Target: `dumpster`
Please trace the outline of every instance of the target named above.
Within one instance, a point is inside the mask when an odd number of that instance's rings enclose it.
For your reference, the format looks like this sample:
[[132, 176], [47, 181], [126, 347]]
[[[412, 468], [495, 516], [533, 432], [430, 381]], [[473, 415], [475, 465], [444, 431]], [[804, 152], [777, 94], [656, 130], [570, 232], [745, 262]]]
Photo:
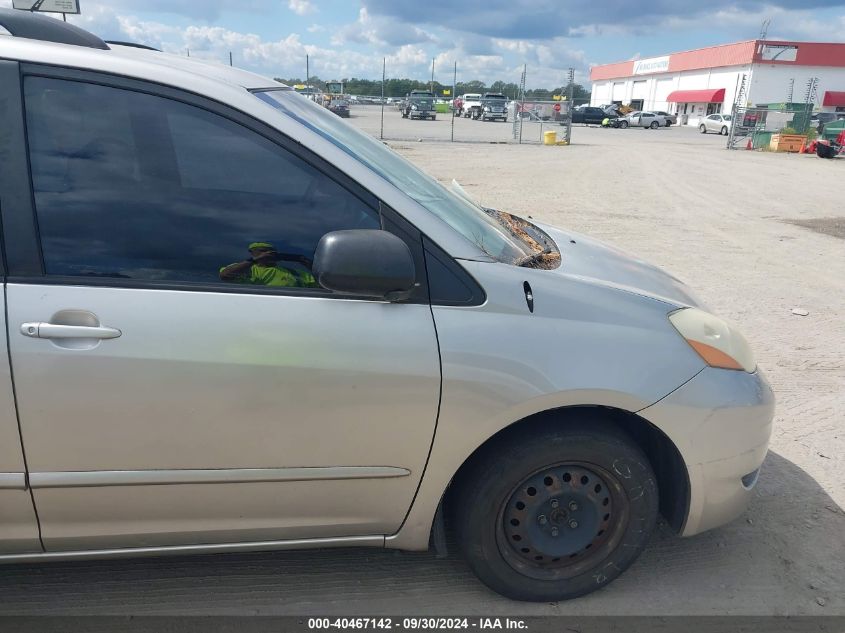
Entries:
[[764, 149], [768, 148], [771, 142], [771, 138], [774, 133], [775, 132], [762, 130], [760, 131], [756, 131], [752, 133], [752, 144], [753, 148], [758, 149], [762, 148]]
[[845, 120], [840, 120], [827, 123], [824, 126], [822, 134], [820, 138], [826, 140], [834, 141], [845, 128]]

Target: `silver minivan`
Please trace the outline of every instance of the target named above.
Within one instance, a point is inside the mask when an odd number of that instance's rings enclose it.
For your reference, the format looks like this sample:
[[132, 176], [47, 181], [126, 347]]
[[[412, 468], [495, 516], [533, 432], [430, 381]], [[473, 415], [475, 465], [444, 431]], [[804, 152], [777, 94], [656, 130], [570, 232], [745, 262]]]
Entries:
[[448, 527], [478, 577], [495, 591], [520, 600], [559, 600], [598, 590], [626, 570], [645, 547], [659, 515], [682, 537], [717, 527], [741, 515], [753, 492], [771, 433], [774, 398], [744, 338], [734, 327], [706, 310], [683, 283], [663, 271], [585, 236], [479, 206], [460, 191], [445, 188], [377, 141], [282, 84], [247, 72], [102, 40], [75, 27], [26, 13], [0, 10], [0, 82], [0, 207], [4, 256], [3, 364], [0, 368], [0, 560], [8, 562], [357, 545], [410, 550], [443, 549]]

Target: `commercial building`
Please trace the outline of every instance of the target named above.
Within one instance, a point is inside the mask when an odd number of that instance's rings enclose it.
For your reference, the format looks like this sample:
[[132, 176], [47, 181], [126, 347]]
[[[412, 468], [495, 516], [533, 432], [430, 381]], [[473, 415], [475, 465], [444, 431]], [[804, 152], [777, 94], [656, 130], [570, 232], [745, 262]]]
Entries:
[[747, 105], [805, 102], [809, 86], [816, 80], [809, 98], [820, 111], [845, 112], [845, 43], [828, 43], [751, 40], [655, 57], [596, 66], [591, 69], [592, 92], [591, 105], [629, 104], [636, 109], [665, 111], [679, 114], [679, 122], [695, 125], [705, 116], [719, 112], [730, 113], [744, 75], [746, 81]]

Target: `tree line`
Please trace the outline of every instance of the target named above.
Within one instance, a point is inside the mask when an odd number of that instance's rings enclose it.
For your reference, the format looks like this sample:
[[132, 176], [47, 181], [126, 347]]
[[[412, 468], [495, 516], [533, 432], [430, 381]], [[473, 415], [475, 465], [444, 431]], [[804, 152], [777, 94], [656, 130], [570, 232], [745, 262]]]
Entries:
[[[478, 80], [456, 83], [456, 95], [451, 94], [452, 86], [435, 81], [431, 83], [406, 78], [401, 79], [386, 79], [384, 89], [384, 97], [402, 97], [414, 90], [428, 90], [431, 85], [435, 94], [449, 98], [467, 93], [477, 93], [492, 92], [505, 94], [508, 98], [517, 98], [519, 94], [519, 86], [515, 83], [496, 81], [488, 85]], [[378, 96], [382, 94], [382, 81], [352, 78], [342, 80], [344, 94], [360, 96]], [[525, 95], [525, 99], [550, 100], [553, 95], [567, 95], [567, 85], [548, 89], [527, 89]], [[300, 78], [274, 78], [278, 81], [288, 85], [309, 84], [321, 90], [326, 90], [326, 82], [317, 77], [312, 76], [307, 82]], [[573, 84], [573, 100], [578, 103], [589, 102], [591, 92], [579, 84]], [[447, 95], [443, 92], [447, 90], [451, 92]]]

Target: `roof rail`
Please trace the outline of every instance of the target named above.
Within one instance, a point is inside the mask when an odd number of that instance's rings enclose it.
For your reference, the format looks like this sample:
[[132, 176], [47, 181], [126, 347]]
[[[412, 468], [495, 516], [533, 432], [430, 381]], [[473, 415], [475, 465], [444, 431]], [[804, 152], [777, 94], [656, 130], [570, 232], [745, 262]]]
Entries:
[[51, 18], [20, 10], [0, 8], [0, 25], [8, 31], [12, 36], [17, 37], [86, 47], [105, 50], [109, 49], [108, 45], [102, 40], [91, 33], [71, 24]]
[[116, 45], [141, 49], [162, 52], [161, 49], [154, 48], [154, 47], [138, 43], [112, 40], [106, 40], [105, 43], [111, 45]]

